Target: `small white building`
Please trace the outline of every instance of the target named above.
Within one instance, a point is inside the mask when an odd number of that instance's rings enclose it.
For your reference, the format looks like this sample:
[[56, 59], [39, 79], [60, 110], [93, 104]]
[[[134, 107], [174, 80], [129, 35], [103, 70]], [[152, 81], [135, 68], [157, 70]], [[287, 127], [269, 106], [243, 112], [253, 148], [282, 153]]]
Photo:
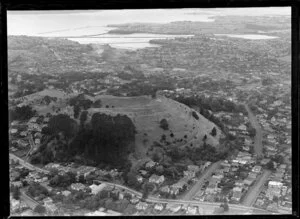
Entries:
[[137, 209], [140, 210], [146, 210], [148, 206], [149, 205], [145, 202], [139, 202], [136, 206]]
[[159, 184], [164, 182], [165, 178], [163, 175], [159, 176], [155, 174], [151, 175], [151, 177], [149, 178], [149, 182]]
[[158, 211], [162, 211], [164, 208], [163, 204], [160, 203], [156, 203], [158, 204], [155, 204], [154, 209]]
[[91, 189], [91, 193], [93, 194], [97, 194], [98, 193], [102, 190], [107, 186], [105, 183], [102, 183], [99, 185], [92, 184], [92, 185], [88, 187]]

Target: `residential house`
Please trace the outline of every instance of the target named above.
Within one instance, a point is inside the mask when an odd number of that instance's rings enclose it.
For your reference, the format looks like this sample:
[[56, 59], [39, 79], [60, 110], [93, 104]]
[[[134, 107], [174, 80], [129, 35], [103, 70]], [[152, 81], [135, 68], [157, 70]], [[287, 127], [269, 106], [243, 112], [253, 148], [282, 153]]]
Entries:
[[124, 193], [120, 191], [119, 194], [118, 199], [119, 197], [119, 201], [120, 200], [124, 199]]
[[211, 165], [212, 163], [209, 161], [208, 161], [203, 165], [204, 169], [205, 169]]
[[233, 191], [233, 194], [231, 199], [234, 201], [239, 202], [242, 196], [242, 190], [235, 190], [237, 191]]
[[274, 212], [278, 212], [278, 207], [276, 203], [272, 203], [268, 205], [266, 209], [266, 210]]
[[63, 190], [65, 191], [62, 191], [62, 194], [65, 196], [67, 196], [71, 194], [71, 192], [67, 190]]
[[263, 165], [267, 165], [265, 164], [269, 163], [270, 159], [269, 158], [265, 158], [263, 159], [259, 162]]
[[108, 209], [106, 212], [109, 216], [120, 216], [123, 215], [119, 212]]
[[136, 177], [138, 182], [141, 183], [143, 182], [144, 178], [141, 176], [139, 175]]
[[167, 185], [160, 188], [161, 193], [162, 192], [166, 193], [170, 193], [170, 187]]
[[39, 117], [33, 117], [27, 122], [32, 123], [36, 123], [36, 122], [38, 118]]
[[249, 175], [246, 179], [244, 179], [243, 183], [245, 184], [243, 185], [251, 186], [255, 180], [255, 179], [249, 177]]
[[49, 214], [53, 214], [58, 213], [58, 209], [56, 205], [54, 203], [50, 203], [50, 204], [45, 205], [47, 213]]
[[165, 178], [163, 175], [159, 176], [155, 174], [151, 175], [151, 177], [149, 178], [149, 182], [150, 182], [154, 183], [159, 184], [164, 182]]
[[12, 134], [16, 134], [18, 131], [18, 129], [11, 129], [10, 132]]
[[20, 136], [26, 137], [28, 134], [28, 132], [26, 131], [22, 131], [21, 133], [20, 131]]
[[52, 198], [48, 197], [44, 199], [43, 200], [44, 205], [46, 205], [52, 203], [53, 203], [53, 202]]
[[16, 187], [22, 187], [23, 185], [24, 184], [20, 181], [14, 181], [16, 182], [12, 182], [10, 183]]
[[283, 183], [275, 181], [269, 181], [268, 186], [267, 192], [266, 193], [266, 197], [267, 197], [271, 200], [272, 200], [274, 196], [280, 197], [281, 193], [281, 189], [283, 185]]
[[197, 173], [200, 169], [200, 167], [196, 165], [188, 165], [187, 169], [190, 171]]
[[287, 165], [288, 164], [281, 164], [279, 167], [279, 169], [286, 169]]
[[85, 185], [84, 185], [81, 183], [72, 183], [71, 185], [71, 189], [78, 191], [86, 189]]
[[219, 183], [223, 177], [224, 179], [224, 174], [216, 174], [218, 175], [214, 175], [213, 174], [212, 179], [216, 179]]
[[258, 206], [263, 206], [264, 204], [264, 200], [262, 199], [257, 199], [255, 204]]
[[36, 138], [35, 140], [35, 144], [40, 145], [41, 141], [39, 138]]
[[162, 211], [164, 208], [163, 204], [160, 203], [156, 203], [158, 204], [155, 204], [154, 209], [158, 211]]
[[186, 181], [182, 180], [181, 180], [176, 183], [172, 185], [171, 184], [171, 189], [170, 193], [173, 194], [177, 195], [180, 191], [181, 190], [182, 190], [187, 183]]
[[26, 141], [22, 139], [18, 139], [17, 142], [17, 144], [21, 147], [27, 147], [25, 146], [29, 145], [28, 141]]
[[248, 176], [248, 177], [252, 179], [256, 179], [257, 177], [257, 173], [251, 172], [250, 172]]
[[142, 176], [145, 176], [149, 173], [145, 170], [139, 170], [139, 171]]
[[93, 194], [97, 194], [98, 193], [104, 188], [107, 186], [105, 183], [102, 183], [98, 185], [94, 184], [90, 185], [89, 188], [91, 189], [91, 193]]
[[19, 121], [15, 120], [11, 122], [11, 126], [14, 126], [19, 124]]
[[224, 173], [226, 173], [230, 172], [230, 167], [225, 167], [223, 170]]
[[256, 173], [260, 173], [262, 169], [262, 167], [257, 165], [252, 168], [252, 172]]
[[148, 204], [145, 202], [139, 202], [136, 206], [137, 209], [140, 210], [146, 210], [148, 208]]
[[195, 215], [197, 214], [198, 207], [196, 206], [188, 206], [187, 211], [188, 214]]
[[250, 147], [248, 146], [244, 146], [241, 148], [245, 151], [249, 151], [250, 149]]
[[177, 212], [181, 209], [181, 205], [180, 204], [176, 204], [168, 203], [166, 207], [166, 209], [172, 211], [173, 213]]
[[134, 197], [129, 201], [133, 204], [135, 204], [139, 202], [139, 199], [135, 197]]
[[184, 171], [184, 176], [190, 178], [194, 178], [196, 176], [194, 171], [192, 171], [186, 170], [188, 171]]
[[153, 168], [157, 163], [151, 160], [150, 161], [146, 163], [145, 167], [148, 168]]
[[220, 165], [224, 167], [231, 167], [231, 166], [230, 162], [229, 164], [227, 160], [227, 162], [223, 161]]

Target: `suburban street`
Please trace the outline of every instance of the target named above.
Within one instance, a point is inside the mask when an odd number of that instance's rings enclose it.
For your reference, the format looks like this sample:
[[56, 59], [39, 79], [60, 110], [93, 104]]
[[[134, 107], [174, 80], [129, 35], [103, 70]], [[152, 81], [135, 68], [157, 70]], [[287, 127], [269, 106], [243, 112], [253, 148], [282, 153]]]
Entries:
[[271, 173], [271, 171], [267, 170], [265, 170], [260, 177], [258, 181], [257, 180], [253, 186], [251, 186], [251, 187], [244, 198], [242, 204], [246, 206], [251, 206], [253, 205], [261, 190], [266, 180], [267, 180]]
[[31, 155], [33, 151], [36, 147], [34, 142], [33, 139], [32, 135], [30, 134], [28, 137], [30, 145], [30, 149], [27, 153], [26, 156], [26, 160], [28, 160], [29, 156], [30, 155]]
[[251, 125], [255, 128], [256, 132], [256, 134], [254, 138], [254, 149], [255, 153], [259, 156], [261, 156], [263, 155], [262, 148], [262, 130], [260, 125], [256, 117], [251, 110], [247, 104], [244, 104], [245, 107], [248, 113], [248, 115]]
[[39, 206], [39, 203], [33, 199], [31, 198], [27, 195], [25, 193], [23, 190], [20, 190], [21, 194], [20, 195], [20, 199], [26, 203], [31, 209], [34, 209], [38, 204]]
[[192, 200], [193, 196], [200, 190], [203, 184], [205, 179], [209, 177], [216, 169], [218, 169], [222, 161], [217, 161], [219, 162], [214, 163], [207, 168], [201, 176], [200, 178], [193, 186], [184, 196], [182, 199], [185, 200]]
[[[188, 204], [198, 206], [201, 208], [205, 209], [205, 211], [213, 212], [215, 208], [220, 206], [220, 203], [216, 203], [197, 201], [186, 200], [172, 199], [162, 199], [149, 196], [145, 201], [155, 203], [162, 203], [169, 204], [167, 203], [182, 204]], [[256, 214], [268, 213], [270, 212], [259, 209], [247, 206], [234, 204], [229, 204], [230, 213], [235, 214], [243, 214], [247, 212], [252, 212], [252, 215], [254, 211], [258, 212], [260, 212]], [[139, 192], [125, 186], [109, 182], [97, 180], [94, 181], [101, 183], [104, 183], [111, 186], [126, 190], [134, 194], [141, 199], [142, 195], [143, 194]], [[34, 166], [12, 154], [10, 154], [10, 158], [19, 160], [20, 164], [32, 170], [34, 169], [38, 171], [43, 171], [47, 173], [49, 172], [47, 171], [42, 169]], [[203, 177], [201, 179], [203, 180], [217, 168], [221, 161], [216, 163], [215, 163], [205, 172]], [[22, 195], [23, 199], [30, 203], [33, 207], [34, 204], [39, 204], [33, 200], [24, 193], [22, 193]], [[192, 188], [197, 191], [197, 186], [196, 189]]]
[[50, 172], [46, 170], [35, 166], [27, 162], [22, 159], [11, 153], [9, 153], [10, 159], [12, 159], [16, 161], [19, 161], [20, 164], [27, 168], [31, 170], [34, 170], [45, 173], [49, 173]]

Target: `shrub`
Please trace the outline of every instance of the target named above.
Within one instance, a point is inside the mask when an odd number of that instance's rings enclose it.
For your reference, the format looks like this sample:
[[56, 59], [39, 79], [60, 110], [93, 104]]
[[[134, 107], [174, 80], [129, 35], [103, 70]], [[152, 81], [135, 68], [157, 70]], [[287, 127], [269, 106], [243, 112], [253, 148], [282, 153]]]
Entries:
[[216, 128], [214, 127], [211, 132], [210, 134], [213, 136], [216, 136], [217, 132]]
[[199, 120], [199, 117], [195, 111], [192, 111], [192, 116], [197, 120]]
[[164, 130], [168, 130], [169, 128], [169, 127], [168, 123], [166, 119], [162, 119], [160, 122], [160, 128], [162, 128]]

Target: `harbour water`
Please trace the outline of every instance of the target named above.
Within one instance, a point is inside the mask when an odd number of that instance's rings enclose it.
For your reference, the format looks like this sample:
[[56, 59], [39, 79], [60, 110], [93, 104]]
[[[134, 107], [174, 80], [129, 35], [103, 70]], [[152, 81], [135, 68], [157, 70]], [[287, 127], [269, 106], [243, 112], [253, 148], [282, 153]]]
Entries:
[[264, 35], [258, 34], [213, 34], [216, 36], [224, 36], [236, 38], [240, 38], [254, 40], [270, 39], [274, 39], [279, 37], [273, 36]]

